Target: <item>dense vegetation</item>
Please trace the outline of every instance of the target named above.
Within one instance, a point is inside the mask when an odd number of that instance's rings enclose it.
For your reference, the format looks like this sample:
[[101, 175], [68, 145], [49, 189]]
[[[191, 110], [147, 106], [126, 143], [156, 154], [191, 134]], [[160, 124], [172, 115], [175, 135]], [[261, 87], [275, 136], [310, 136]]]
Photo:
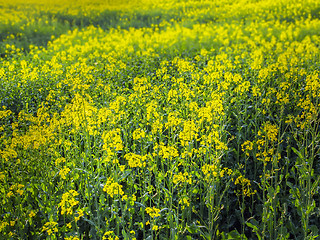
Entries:
[[0, 235], [1, 239], [248, 239], [319, 239], [320, 213], [319, 178], [320, 168], [320, 77], [320, 2], [316, 0], [218, 0], [103, 1], [99, 0], [71, 1], [0, 0]]

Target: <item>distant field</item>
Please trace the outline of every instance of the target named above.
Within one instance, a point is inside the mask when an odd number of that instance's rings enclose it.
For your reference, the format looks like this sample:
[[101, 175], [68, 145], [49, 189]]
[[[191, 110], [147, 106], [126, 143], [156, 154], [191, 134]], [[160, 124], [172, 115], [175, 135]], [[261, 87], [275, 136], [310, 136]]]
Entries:
[[195, 1], [169, 0], [148, 1], [110, 0], [57, 1], [49, 0], [0, 0], [0, 239], [101, 239], [105, 240], [180, 239], [319, 239], [320, 220], [320, 2], [315, 0], [232, 0]]

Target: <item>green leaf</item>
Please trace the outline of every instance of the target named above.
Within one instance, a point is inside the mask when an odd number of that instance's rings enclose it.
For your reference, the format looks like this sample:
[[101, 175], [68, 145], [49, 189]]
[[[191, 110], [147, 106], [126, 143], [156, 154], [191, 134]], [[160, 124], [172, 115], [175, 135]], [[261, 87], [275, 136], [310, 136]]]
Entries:
[[105, 201], [105, 194], [101, 194], [99, 198], [99, 201], [101, 205], [104, 205]]
[[91, 225], [95, 227], [97, 227], [97, 225], [92, 221], [84, 217], [82, 218]]
[[247, 236], [246, 238], [245, 234], [240, 234], [235, 230], [234, 230], [228, 234], [229, 239], [236, 239], [247, 240]]
[[252, 228], [255, 233], [256, 233], [259, 240], [263, 239], [262, 238], [259, 233], [259, 225], [258, 221], [254, 220], [256, 219], [251, 219], [251, 220], [250, 222], [246, 222], [246, 225]]
[[199, 231], [199, 227], [197, 225], [193, 224], [189, 225], [187, 225], [186, 228], [189, 233], [194, 234], [198, 232]]
[[126, 229], [122, 229], [122, 235], [124, 239], [125, 240], [131, 239], [130, 238], [130, 237], [125, 230]]
[[250, 227], [255, 231], [258, 231], [258, 227], [255, 225], [249, 222], [246, 222], [246, 225]]
[[316, 237], [318, 237], [318, 234], [319, 230], [317, 226], [315, 225], [311, 225], [309, 226], [309, 230], [310, 230], [312, 235]]
[[127, 170], [125, 171], [124, 171], [119, 180], [120, 181], [121, 181], [125, 179], [130, 175], [131, 171], [132, 170]]
[[241, 240], [239, 239], [244, 240], [248, 238], [243, 234], [241, 234], [236, 230], [234, 230], [228, 233], [225, 233], [223, 232], [219, 235], [223, 238], [220, 238], [224, 240], [230, 239], [239, 240]]
[[290, 189], [293, 189], [294, 188], [291, 182], [287, 181], [286, 183], [288, 187], [289, 186]]
[[292, 147], [290, 148], [298, 155], [300, 159], [304, 159], [304, 157], [302, 155], [296, 148]]

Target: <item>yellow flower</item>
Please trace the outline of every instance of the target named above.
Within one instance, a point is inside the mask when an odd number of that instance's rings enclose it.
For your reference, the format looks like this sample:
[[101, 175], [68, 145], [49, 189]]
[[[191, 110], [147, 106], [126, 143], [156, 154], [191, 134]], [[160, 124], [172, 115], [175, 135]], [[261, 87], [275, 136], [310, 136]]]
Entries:
[[107, 132], [106, 132], [102, 135], [103, 143], [104, 141], [103, 149], [107, 151], [109, 149], [111, 149], [115, 151], [119, 151], [123, 149], [123, 145], [122, 140], [120, 134], [120, 130], [118, 127], [117, 129], [111, 130]]
[[13, 195], [13, 191], [14, 191], [20, 195], [22, 195], [24, 191], [22, 188], [24, 188], [24, 185], [22, 184], [15, 184], [11, 186], [10, 189], [12, 192], [10, 192], [6, 195], [9, 197]]
[[267, 139], [272, 142], [277, 141], [278, 137], [278, 127], [276, 125], [272, 125], [270, 122], [266, 122], [268, 123], [265, 123], [263, 129]]
[[59, 174], [61, 177], [61, 178], [65, 180], [66, 179], [66, 175], [70, 172], [70, 168], [66, 167], [64, 167], [64, 168], [60, 170]]
[[119, 168], [121, 172], [124, 172], [126, 166], [124, 165], [119, 165]]
[[0, 221], [0, 231], [1, 233], [5, 227], [9, 225], [9, 223], [5, 221], [1, 221], [3, 222]]
[[72, 215], [73, 213], [73, 207], [77, 205], [80, 202], [76, 200], [75, 201], [75, 197], [79, 195], [75, 190], [70, 190], [70, 191], [65, 193], [62, 195], [62, 199], [60, 203], [59, 202], [59, 207], [61, 207], [61, 215], [67, 214], [68, 215]]
[[79, 221], [82, 216], [84, 216], [84, 211], [81, 209], [80, 208], [77, 212], [77, 214], [74, 219], [76, 223], [78, 221]]
[[240, 185], [241, 190], [236, 190], [236, 194], [243, 194], [245, 196], [249, 196], [253, 195], [258, 191], [254, 190], [254, 192], [251, 187], [251, 183], [249, 179], [246, 178], [241, 175], [239, 177], [238, 176], [234, 182], [235, 185]]
[[249, 151], [252, 151], [253, 149], [253, 142], [252, 142], [248, 140], [246, 141], [241, 145], [243, 153], [244, 151], [246, 155], [249, 156]]
[[145, 137], [146, 134], [145, 133], [142, 129], [138, 128], [139, 129], [134, 130], [133, 135], [133, 139], [136, 140], [140, 139]]
[[55, 160], [55, 165], [57, 166], [61, 165], [59, 164], [62, 163], [66, 162], [66, 159], [62, 157], [58, 158]]
[[122, 201], [126, 201], [128, 198], [128, 196], [127, 195], [123, 195], [122, 197]]
[[177, 126], [181, 123], [182, 119], [179, 118], [175, 112], [171, 112], [170, 114], [169, 112], [168, 118], [168, 122], [166, 123], [165, 124], [166, 129], [170, 128], [171, 126], [174, 131], [176, 129], [176, 125]]
[[108, 231], [106, 232], [105, 233], [102, 238], [102, 240], [117, 240], [119, 239], [118, 235], [117, 237], [113, 231]]
[[226, 176], [225, 175], [226, 173], [229, 177], [232, 173], [232, 169], [227, 168], [223, 168], [220, 172], [220, 177]]
[[122, 185], [119, 184], [115, 182], [114, 181], [112, 178], [108, 178], [108, 179], [103, 189], [103, 191], [107, 192], [108, 196], [109, 194], [113, 199], [114, 195], [123, 195], [124, 193], [122, 189]]
[[209, 176], [216, 177], [220, 175], [219, 173], [219, 167], [214, 164], [208, 165], [210, 164], [207, 164], [203, 165], [201, 169], [205, 176], [205, 177], [209, 179], [211, 177]]
[[0, 121], [3, 117], [4, 118], [11, 115], [13, 113], [9, 110], [2, 110], [4, 111], [0, 111]]
[[152, 230], [156, 231], [160, 228], [156, 225], [153, 225], [152, 228]]
[[314, 72], [306, 77], [306, 86], [305, 90], [310, 92], [313, 97], [315, 98], [320, 97], [320, 86], [319, 73], [316, 71], [314, 71]]
[[146, 210], [147, 214], [149, 214], [151, 218], [159, 217], [160, 215], [160, 209], [158, 209], [154, 207], [150, 208], [151, 207], [147, 207]]
[[179, 135], [180, 141], [182, 146], [187, 146], [189, 142], [196, 138], [198, 135], [198, 127], [196, 127], [196, 125], [193, 120], [189, 120], [189, 121], [184, 122], [183, 130]]
[[179, 173], [174, 175], [173, 178], [173, 182], [174, 184], [183, 183], [187, 183], [191, 184], [192, 182], [191, 176], [190, 178], [189, 175], [186, 171], [185, 173], [179, 172]]
[[188, 197], [185, 196], [180, 199], [179, 200], [179, 204], [183, 205], [182, 206], [182, 210], [186, 208], [184, 207], [189, 207], [190, 206], [190, 202]]
[[142, 156], [134, 153], [129, 153], [124, 156], [124, 157], [128, 162], [129, 167], [133, 168], [134, 167], [141, 167], [146, 165], [145, 160], [146, 160], [146, 156]]
[[178, 150], [173, 146], [165, 146], [162, 144], [157, 148], [161, 149], [159, 151], [159, 156], [162, 156], [164, 160], [165, 159], [171, 159], [179, 156]]
[[56, 222], [50, 221], [52, 222], [49, 222], [45, 223], [45, 224], [42, 228], [42, 232], [46, 231], [49, 236], [55, 234], [53, 233], [58, 232], [58, 228], [56, 226], [59, 224]]
[[7, 198], [9, 198], [14, 195], [12, 191], [9, 191], [7, 194]]
[[37, 213], [33, 210], [31, 210], [29, 214], [30, 219], [31, 218], [35, 216], [36, 214]]

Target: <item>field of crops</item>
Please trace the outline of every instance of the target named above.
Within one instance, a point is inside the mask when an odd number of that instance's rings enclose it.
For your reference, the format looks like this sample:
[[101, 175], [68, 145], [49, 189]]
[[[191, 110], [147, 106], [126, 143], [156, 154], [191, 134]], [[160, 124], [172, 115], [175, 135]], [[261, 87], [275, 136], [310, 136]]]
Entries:
[[0, 239], [101, 239], [105, 240], [176, 239], [319, 239], [320, 218], [320, 2], [316, 0], [133, 0], [66, 0], [0, 0]]

